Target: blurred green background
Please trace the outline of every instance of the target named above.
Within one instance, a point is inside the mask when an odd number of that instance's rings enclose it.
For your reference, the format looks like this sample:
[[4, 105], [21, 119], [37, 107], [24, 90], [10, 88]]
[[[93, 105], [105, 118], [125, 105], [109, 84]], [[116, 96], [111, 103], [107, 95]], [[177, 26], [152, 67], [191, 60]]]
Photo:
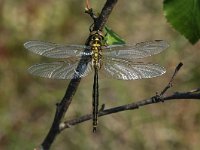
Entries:
[[[65, 80], [52, 80], [35, 77], [27, 73], [26, 69], [33, 64], [40, 62], [47, 62], [52, 60], [31, 53], [24, 49], [23, 43], [29, 40], [39, 40], [48, 41], [65, 44], [84, 44], [86, 39], [89, 34], [89, 27], [92, 23], [92, 19], [84, 12], [85, 5], [84, 1], [77, 0], [2, 0], [0, 2], [0, 119], [0, 150], [11, 150], [32, 149], [40, 144], [46, 135], [51, 125], [55, 111], [55, 104], [61, 100], [64, 94], [69, 81]], [[92, 133], [92, 122], [89, 121], [65, 130], [58, 136], [52, 146], [52, 150], [62, 150], [66, 149], [75, 150], [103, 150], [120, 149], [131, 150], [135, 149], [140, 150], [146, 149], [151, 150], [159, 149], [166, 150], [200, 150], [200, 102], [187, 100], [183, 101], [179, 100], [151, 105], [132, 111], [127, 111], [99, 118], [99, 126], [97, 135]], [[156, 62], [166, 67], [167, 71], [165, 75], [156, 78], [132, 81], [125, 81], [106, 79], [100, 80], [100, 104], [105, 103], [107, 108], [125, 104], [151, 97], [162, 90], [169, 80], [177, 64], [181, 61], [184, 65], [175, 80], [173, 88], [169, 90], [168, 94], [178, 91], [187, 91], [199, 87], [200, 79], [200, 72], [199, 68], [200, 60], [200, 42], [193, 46], [167, 23], [162, 11], [162, 1], [158, 0], [137, 0], [133, 1], [119, 1], [109, 18], [108, 25], [129, 43], [135, 43], [150, 40], [160, 39], [168, 41], [171, 47], [148, 61]], [[71, 119], [91, 112], [93, 73], [82, 80], [77, 92], [67, 113], [65, 120]], [[105, 0], [92, 2], [92, 7], [96, 12], [100, 12]]]

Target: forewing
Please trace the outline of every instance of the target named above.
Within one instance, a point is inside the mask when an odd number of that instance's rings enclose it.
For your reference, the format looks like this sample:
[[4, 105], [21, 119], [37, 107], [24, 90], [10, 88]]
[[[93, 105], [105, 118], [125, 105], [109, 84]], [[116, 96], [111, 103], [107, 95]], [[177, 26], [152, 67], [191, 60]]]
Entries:
[[79, 65], [79, 62], [71, 62], [61, 61], [63, 62], [58, 62], [46, 63], [36, 64], [27, 69], [30, 74], [42, 77], [56, 79], [73, 79], [85, 77], [92, 69], [91, 66], [91, 62], [88, 62], [88, 65], [87, 62], [81, 62], [81, 65]]
[[147, 57], [152, 55], [160, 53], [160, 52], [169, 47], [168, 43], [164, 41], [160, 40], [155, 40], [157, 41], [142, 42], [135, 45], [116, 45], [106, 46], [102, 48], [103, 50], [102, 54], [103, 54], [104, 57], [109, 57], [116, 58], [127, 59], [131, 60], [136, 59]]
[[163, 74], [166, 72], [165, 68], [160, 66], [157, 64], [147, 64], [139, 63], [118, 59], [114, 60], [108, 60], [104, 62], [102, 68], [101, 67], [101, 72], [106, 76], [112, 78], [126, 80], [132, 80], [146, 78], [150, 78], [162, 75]]
[[77, 57], [81, 57], [83, 55], [90, 55], [91, 53], [89, 47], [87, 47], [83, 45], [62, 45], [48, 42], [36, 41], [29, 41], [24, 44], [24, 46], [25, 48], [32, 52], [46, 57], [53, 58], [62, 58]]

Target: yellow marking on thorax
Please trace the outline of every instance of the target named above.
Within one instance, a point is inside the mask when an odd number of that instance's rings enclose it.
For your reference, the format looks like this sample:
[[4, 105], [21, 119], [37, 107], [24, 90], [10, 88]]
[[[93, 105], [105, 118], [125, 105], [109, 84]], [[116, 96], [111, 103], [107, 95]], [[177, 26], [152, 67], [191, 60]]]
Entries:
[[92, 52], [92, 66], [98, 69], [102, 68], [101, 67], [101, 60], [102, 56], [101, 54], [102, 50], [101, 47], [102, 45], [103, 35], [101, 31], [93, 31], [89, 34], [91, 35], [90, 40], [91, 40], [90, 43], [91, 48]]
[[93, 46], [97, 48], [98, 47], [100, 47], [100, 44], [96, 43], [94, 43]]
[[98, 67], [100, 69], [101, 66], [100, 65], [101, 54], [99, 53], [101, 45], [100, 43], [101, 43], [100, 39], [97, 37], [96, 36], [92, 44], [91, 43], [91, 47], [93, 52], [92, 61], [92, 63], [94, 67]]

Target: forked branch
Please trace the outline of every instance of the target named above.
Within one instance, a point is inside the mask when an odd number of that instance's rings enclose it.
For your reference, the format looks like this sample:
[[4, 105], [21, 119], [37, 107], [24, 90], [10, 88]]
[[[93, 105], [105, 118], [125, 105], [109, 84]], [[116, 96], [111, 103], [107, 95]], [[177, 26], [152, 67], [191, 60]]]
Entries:
[[[81, 80], [80, 78], [77, 79], [72, 79], [69, 84], [65, 94], [63, 98], [60, 103], [57, 104], [56, 112], [54, 118], [53, 122], [49, 131], [47, 135], [42, 143], [40, 147], [36, 148], [36, 150], [49, 150], [56, 136], [60, 133], [60, 124], [72, 101], [72, 99], [78, 87]], [[118, 0], [107, 0], [107, 1], [104, 6], [99, 17], [96, 18], [95, 17], [93, 30], [102, 30], [113, 8], [117, 1]], [[87, 38], [85, 45], [86, 45], [90, 44], [87, 42], [89, 41]]]
[[[178, 100], [176, 99], [183, 100], [200, 100], [200, 88], [192, 90], [188, 92], [174, 92], [174, 93], [169, 95], [165, 95], [167, 91], [172, 85], [174, 78], [177, 74], [179, 70], [183, 64], [181, 63], [179, 63], [174, 72], [169, 82], [166, 87], [165, 86], [161, 93], [144, 100], [142, 100], [128, 104], [111, 108], [102, 110], [99, 111], [99, 117], [107, 115], [114, 113], [120, 112], [128, 110], [132, 110], [137, 109], [142, 106], [145, 106], [151, 104], [162, 102], [170, 100]], [[87, 114], [72, 120], [66, 121], [60, 124], [60, 131], [65, 130], [63, 129], [69, 128], [73, 126], [81, 123], [92, 119], [92, 114]]]

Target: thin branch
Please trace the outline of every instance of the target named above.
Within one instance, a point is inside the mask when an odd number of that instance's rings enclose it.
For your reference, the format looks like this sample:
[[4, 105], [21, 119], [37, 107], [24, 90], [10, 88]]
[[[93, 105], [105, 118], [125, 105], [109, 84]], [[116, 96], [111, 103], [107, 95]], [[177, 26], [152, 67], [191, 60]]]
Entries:
[[[157, 94], [154, 96], [148, 99], [143, 100], [120, 106], [115, 107], [108, 109], [104, 109], [105, 106], [101, 106], [103, 107], [103, 109], [100, 109], [99, 113], [99, 117], [106, 115], [123, 111], [130, 110], [138, 109], [139, 107], [151, 104], [162, 102], [169, 100], [182, 99], [200, 99], [200, 88], [192, 90], [188, 92], [175, 92], [175, 93], [171, 95], [165, 96], [164, 95], [169, 88], [172, 87], [172, 84], [175, 77], [183, 64], [181, 63], [179, 63], [175, 69], [175, 70], [169, 82], [165, 88], [163, 89], [159, 95]], [[88, 120], [92, 119], [92, 114], [88, 114], [72, 120], [66, 121], [60, 124], [60, 131], [64, 130], [65, 128], [69, 128], [73, 126]]]
[[[132, 103], [120, 106], [107, 109], [104, 110], [99, 112], [99, 117], [107, 115], [124, 111], [130, 110], [134, 110], [139, 108], [139, 107], [151, 104], [153, 104], [156, 102], [151, 98], [150, 98], [148, 99], [147, 99]], [[192, 92], [175, 92], [174, 94], [166, 96], [165, 96], [161, 99], [165, 101], [178, 99], [180, 100], [183, 99], [183, 100], [188, 99], [194, 100], [196, 99], [200, 100], [200, 93]], [[67, 128], [71, 128], [73, 126], [81, 123], [92, 119], [92, 114], [86, 114], [88, 115], [84, 115], [78, 118], [76, 118], [72, 120], [66, 121], [60, 124], [60, 131], [61, 131]], [[158, 103], [162, 101], [160, 101], [158, 102], [155, 103]]]
[[91, 9], [89, 0], [86, 0], [86, 9], [89, 9], [87, 10]]
[[94, 14], [92, 8], [88, 8], [86, 7], [85, 13], [89, 14], [94, 21], [94, 25], [93, 30], [95, 31], [99, 30], [102, 31], [104, 26], [105, 26], [106, 23], [109, 16], [118, 0], [107, 0], [107, 1], [104, 6], [99, 16], [97, 17], [98, 16]]
[[[53, 122], [51, 127], [46, 137], [39, 148], [36, 149], [49, 150], [55, 138], [60, 132], [60, 125], [61, 121], [68, 109], [72, 101], [72, 99], [76, 91], [81, 80], [80, 78], [76, 79], [72, 79], [69, 84], [65, 94], [61, 102], [57, 104], [57, 107]], [[107, 0], [107, 1], [104, 6], [99, 17], [95, 19], [94, 23], [94, 27], [93, 30], [102, 30], [113, 8], [117, 1], [118, 0]], [[86, 41], [85, 45], [88, 45], [89, 43], [89, 36], [88, 39]]]
[[104, 6], [99, 16], [94, 25], [94, 26], [93, 30], [95, 31], [99, 30], [102, 31], [104, 26], [105, 26], [105, 25], [107, 21], [108, 17], [112, 11], [112, 10], [116, 4], [118, 0], [107, 0], [107, 1]]
[[45, 150], [48, 150], [53, 142], [56, 136], [60, 131], [59, 130], [59, 125], [64, 115], [68, 108], [77, 89], [81, 79], [72, 79], [69, 84], [65, 94], [61, 102], [57, 104], [57, 107], [53, 122], [48, 134], [47, 135], [42, 144], [42, 148]]
[[160, 96], [164, 95], [165, 92], [171, 87], [172, 87], [172, 83], [174, 79], [174, 78], [180, 69], [183, 65], [183, 64], [184, 63], [180, 62], [175, 69], [174, 73], [171, 78], [168, 84], [163, 90], [160, 94]]

